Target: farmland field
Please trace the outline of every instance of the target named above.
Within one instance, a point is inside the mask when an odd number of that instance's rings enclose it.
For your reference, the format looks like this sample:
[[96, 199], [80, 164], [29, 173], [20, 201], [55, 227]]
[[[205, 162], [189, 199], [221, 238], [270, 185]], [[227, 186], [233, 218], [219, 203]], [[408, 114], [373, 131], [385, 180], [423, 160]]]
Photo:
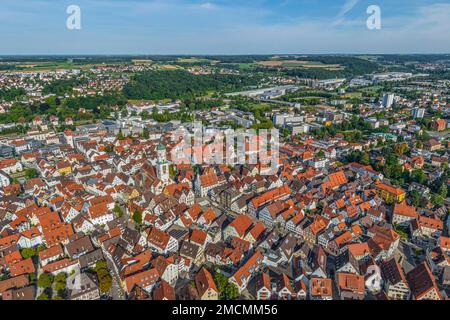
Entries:
[[265, 61], [261, 61], [256, 64], [268, 67], [272, 67], [295, 68], [304, 68], [308, 69], [313, 68], [322, 68], [328, 70], [342, 70], [345, 68], [338, 64], [324, 64], [320, 62], [316, 61], [311, 61], [291, 60], [269, 60]]

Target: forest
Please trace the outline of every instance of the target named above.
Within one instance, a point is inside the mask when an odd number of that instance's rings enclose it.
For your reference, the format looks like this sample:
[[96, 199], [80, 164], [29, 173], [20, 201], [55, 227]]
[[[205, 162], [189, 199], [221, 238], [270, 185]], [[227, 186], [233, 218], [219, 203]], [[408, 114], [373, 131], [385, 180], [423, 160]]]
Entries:
[[139, 99], [154, 100], [188, 98], [206, 94], [211, 91], [220, 91], [224, 92], [242, 89], [255, 83], [255, 77], [218, 74], [196, 75], [180, 70], [174, 70], [172, 71], [149, 71], [136, 75], [123, 89], [124, 95], [129, 99]]

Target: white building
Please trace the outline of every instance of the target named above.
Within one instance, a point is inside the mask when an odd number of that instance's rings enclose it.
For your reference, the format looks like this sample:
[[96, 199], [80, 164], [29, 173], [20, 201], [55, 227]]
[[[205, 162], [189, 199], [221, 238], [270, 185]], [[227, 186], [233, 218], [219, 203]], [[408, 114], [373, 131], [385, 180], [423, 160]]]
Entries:
[[394, 98], [395, 98], [394, 94], [385, 94], [383, 97], [382, 102], [382, 106], [385, 108], [391, 108], [394, 102]]
[[1, 170], [0, 171], [0, 187], [3, 188], [9, 185], [10, 185], [10, 178], [8, 174]]
[[416, 108], [412, 109], [412, 117], [415, 119], [420, 119], [424, 117], [425, 109], [423, 108]]

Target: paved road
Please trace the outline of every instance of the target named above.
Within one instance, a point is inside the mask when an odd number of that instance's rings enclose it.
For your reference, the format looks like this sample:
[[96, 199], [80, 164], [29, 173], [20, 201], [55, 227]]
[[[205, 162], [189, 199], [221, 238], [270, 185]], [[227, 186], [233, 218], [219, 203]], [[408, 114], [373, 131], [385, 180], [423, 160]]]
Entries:
[[39, 288], [38, 281], [39, 277], [43, 272], [42, 268], [41, 267], [40, 260], [38, 264], [37, 263], [36, 278], [36, 299], [43, 293], [44, 289], [40, 287]]
[[124, 300], [126, 299], [126, 295], [121, 285], [121, 281], [119, 276], [116, 272], [109, 257], [105, 256], [107, 261], [107, 264], [109, 269], [112, 273], [113, 282], [112, 283], [112, 287], [110, 293], [114, 301], [115, 300]]

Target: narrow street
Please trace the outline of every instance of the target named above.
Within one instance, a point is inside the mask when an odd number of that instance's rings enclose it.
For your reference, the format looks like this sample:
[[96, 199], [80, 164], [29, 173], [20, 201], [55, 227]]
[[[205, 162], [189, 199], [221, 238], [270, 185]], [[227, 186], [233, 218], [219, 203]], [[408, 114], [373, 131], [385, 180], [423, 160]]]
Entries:
[[126, 298], [126, 294], [124, 289], [122, 288], [121, 283], [120, 277], [115, 268], [112, 260], [111, 257], [101, 245], [100, 247], [102, 250], [104, 256], [109, 270], [112, 276], [112, 286], [110, 292], [110, 294], [113, 300], [125, 300]]

